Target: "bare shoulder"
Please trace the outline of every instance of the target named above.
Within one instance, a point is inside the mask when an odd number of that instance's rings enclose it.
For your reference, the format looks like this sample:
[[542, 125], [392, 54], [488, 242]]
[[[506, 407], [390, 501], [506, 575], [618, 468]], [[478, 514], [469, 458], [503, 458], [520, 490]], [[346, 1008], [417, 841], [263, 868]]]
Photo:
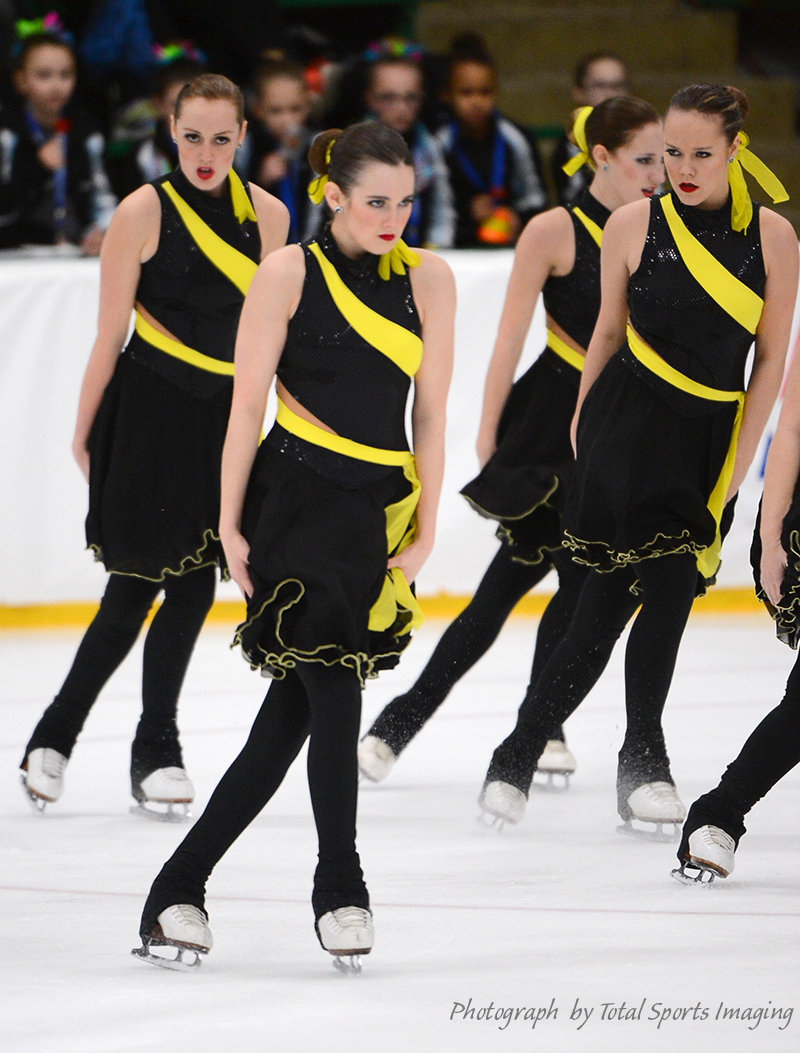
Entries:
[[143, 223], [150, 225], [160, 225], [161, 205], [157, 191], [152, 184], [145, 184], [122, 199], [115, 212], [113, 221], [120, 225], [135, 227]]
[[416, 293], [421, 291], [443, 292], [451, 288], [455, 289], [455, 281], [451, 267], [441, 256], [431, 250], [414, 249], [420, 259], [419, 266], [410, 268], [411, 283]]
[[255, 210], [259, 221], [263, 220], [270, 224], [278, 222], [284, 219], [288, 220], [289, 213], [287, 208], [279, 199], [262, 188], [251, 182], [249, 186]]
[[798, 254], [798, 239], [793, 227], [788, 220], [772, 210], [763, 207], [760, 211], [760, 222], [762, 243], [765, 253], [774, 258], [789, 253]]
[[526, 224], [518, 240], [517, 247], [532, 242], [540, 244], [562, 238], [572, 230], [572, 221], [566, 208], [559, 206], [534, 216]]
[[604, 229], [604, 238], [609, 235], [613, 237], [645, 236], [649, 222], [651, 206], [649, 198], [624, 205], [614, 211], [608, 219]]
[[276, 250], [265, 257], [259, 265], [251, 285], [251, 291], [279, 291], [288, 295], [301, 290], [305, 276], [305, 264], [304, 251], [300, 245], [292, 244]]

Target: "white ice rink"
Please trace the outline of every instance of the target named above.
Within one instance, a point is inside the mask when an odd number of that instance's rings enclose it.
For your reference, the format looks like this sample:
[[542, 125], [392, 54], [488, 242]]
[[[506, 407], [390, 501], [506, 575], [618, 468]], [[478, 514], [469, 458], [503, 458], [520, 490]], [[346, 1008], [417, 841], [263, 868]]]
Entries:
[[[20, 790], [17, 767], [27, 737], [69, 666], [80, 635], [73, 631], [0, 634], [0, 896], [3, 936], [0, 954], [0, 1049], [2, 1053], [148, 1051], [163, 1053], [473, 1051], [755, 1051], [800, 1051], [800, 831], [800, 772], [792, 772], [751, 815], [732, 878], [703, 891], [670, 880], [675, 846], [631, 840], [616, 834], [615, 759], [623, 727], [621, 648], [599, 686], [566, 726], [579, 768], [568, 793], [533, 792], [524, 822], [499, 834], [478, 824], [476, 799], [492, 749], [510, 729], [528, 672], [535, 621], [511, 621], [498, 642], [410, 747], [386, 783], [362, 787], [358, 842], [373, 901], [378, 939], [360, 977], [341, 977], [315, 941], [309, 898], [316, 849], [302, 757], [275, 798], [223, 860], [210, 880], [208, 903], [216, 945], [201, 970], [189, 975], [152, 968], [129, 957], [149, 883], [182, 836], [182, 828], [129, 815], [128, 751], [138, 714], [139, 650], [125, 663], [95, 707], [70, 763], [64, 797], [41, 818], [33, 815]], [[778, 701], [793, 659], [764, 615], [692, 618], [665, 717], [674, 775], [686, 805], [714, 783], [762, 715]], [[228, 632], [212, 626], [204, 632], [189, 674], [180, 712], [186, 761], [202, 805], [245, 737], [266, 685], [226, 646]], [[369, 685], [365, 695], [364, 728], [385, 702], [412, 683], [444, 626], [432, 621], [419, 633], [398, 670]], [[545, 1020], [478, 1019], [486, 1007], [552, 1010]], [[757, 1020], [757, 1009], [782, 1010], [781, 1017]]]

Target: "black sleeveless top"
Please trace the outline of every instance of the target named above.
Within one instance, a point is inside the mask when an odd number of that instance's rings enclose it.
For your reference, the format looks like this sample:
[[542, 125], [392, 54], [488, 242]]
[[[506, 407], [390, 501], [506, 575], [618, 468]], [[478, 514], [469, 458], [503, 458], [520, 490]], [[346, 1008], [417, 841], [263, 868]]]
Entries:
[[566, 207], [572, 221], [575, 233], [575, 260], [572, 270], [564, 276], [552, 276], [547, 279], [542, 290], [545, 309], [552, 319], [585, 351], [588, 347], [599, 314], [601, 297], [600, 274], [600, 249], [582, 221], [573, 212], [577, 208], [603, 229], [611, 213], [585, 188], [572, 204]]
[[[277, 374], [289, 393], [311, 413], [339, 435], [370, 446], [394, 450], [408, 450], [405, 426], [405, 411], [411, 378], [352, 328], [339, 311], [329, 291], [318, 262], [306, 242], [304, 246], [306, 273], [300, 304], [290, 322]], [[339, 250], [329, 228], [314, 239], [349, 290], [371, 309], [420, 337], [421, 325], [412, 293], [409, 274], [392, 274], [388, 282], [378, 276], [378, 255], [366, 254], [353, 261]]]
[[[153, 182], [161, 203], [161, 223], [158, 246], [154, 255], [142, 265], [136, 298], [149, 313], [178, 340], [190, 348], [221, 361], [232, 362], [237, 329], [244, 295], [208, 258], [193, 239], [164, 188], [164, 183], [170, 183], [178, 193], [217, 235], [258, 264], [261, 257], [261, 241], [257, 222], [247, 219], [240, 224], [233, 211], [229, 192], [217, 197], [196, 189], [179, 169]], [[132, 357], [197, 397], [209, 397], [232, 383], [232, 377], [209, 372], [188, 364], [150, 345], [134, 333], [126, 351]]]
[[[712, 298], [692, 275], [680, 256], [659, 199], [651, 199], [649, 226], [640, 264], [629, 283], [628, 298], [631, 324], [638, 334], [670, 365], [692, 379], [708, 386], [731, 391], [743, 389], [745, 364], [754, 337]], [[760, 204], [753, 203], [753, 217], [746, 234], [732, 230], [730, 200], [720, 209], [706, 210], [682, 204], [673, 193], [672, 198], [676, 211], [693, 236], [744, 284], [763, 298], [766, 278], [760, 235]], [[635, 360], [630, 352], [623, 352], [624, 361], [649, 383], [653, 383], [653, 374]], [[656, 378], [658, 390], [675, 388]], [[681, 393], [680, 402], [693, 397]]]

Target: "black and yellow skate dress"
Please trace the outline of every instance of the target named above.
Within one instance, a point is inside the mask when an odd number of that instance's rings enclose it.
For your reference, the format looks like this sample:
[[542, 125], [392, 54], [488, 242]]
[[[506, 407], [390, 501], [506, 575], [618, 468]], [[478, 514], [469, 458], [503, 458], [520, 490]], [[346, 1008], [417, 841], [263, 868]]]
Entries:
[[765, 282], [758, 205], [746, 230], [733, 230], [730, 199], [721, 209], [707, 210], [685, 206], [669, 194], [651, 200], [649, 226], [640, 264], [629, 283], [630, 322], [627, 342], [611, 359], [586, 396], [579, 421], [576, 472], [564, 516], [565, 541], [576, 559], [605, 572], [669, 553], [695, 553], [698, 563], [698, 591], [702, 592], [718, 570], [721, 541], [732, 514], [724, 516], [724, 502], [733, 471], [737, 437], [743, 409], [745, 364], [761, 315]]
[[244, 296], [261, 257], [261, 242], [255, 213], [248, 192], [233, 171], [229, 177], [230, 192], [216, 198], [192, 186], [179, 169], [154, 183], [162, 207], [158, 250], [142, 267], [135, 301], [175, 339], [166, 338], [137, 308], [134, 331], [104, 395], [90, 435], [90, 505], [86, 524], [87, 542], [109, 572], [135, 575], [156, 581], [216, 562], [221, 552], [218, 540], [220, 461], [231, 401], [235, 336]]
[[[419, 485], [405, 430], [405, 411], [410, 385], [422, 359], [421, 326], [405, 266], [379, 276], [380, 257], [368, 254], [354, 261], [341, 252], [328, 229], [304, 246], [306, 275], [300, 303], [291, 320], [277, 375], [293, 398], [336, 434], [309, 423], [280, 402], [275, 424], [257, 451], [244, 505], [241, 529], [250, 546], [249, 567], [255, 591], [248, 601], [248, 616], [235, 635], [246, 659], [266, 675], [281, 678], [300, 661], [340, 664], [353, 669], [362, 681], [395, 664], [423, 615], [401, 570], [387, 571], [387, 559], [413, 541]], [[412, 266], [417, 260], [405, 250]]]

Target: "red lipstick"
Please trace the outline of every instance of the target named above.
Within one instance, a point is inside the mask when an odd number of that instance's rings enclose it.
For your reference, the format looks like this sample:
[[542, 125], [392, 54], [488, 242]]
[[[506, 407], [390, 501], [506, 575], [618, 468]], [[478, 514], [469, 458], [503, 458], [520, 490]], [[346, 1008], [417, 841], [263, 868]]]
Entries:
[[687, 193], [691, 193], [699, 189], [698, 186], [692, 183], [680, 183], [679, 188], [682, 192]]
[[200, 167], [196, 169], [198, 178], [205, 181], [211, 179], [215, 173], [213, 168]]
[[391, 234], [383, 234], [378, 236], [385, 241], [393, 241], [395, 237], [395, 235]]

